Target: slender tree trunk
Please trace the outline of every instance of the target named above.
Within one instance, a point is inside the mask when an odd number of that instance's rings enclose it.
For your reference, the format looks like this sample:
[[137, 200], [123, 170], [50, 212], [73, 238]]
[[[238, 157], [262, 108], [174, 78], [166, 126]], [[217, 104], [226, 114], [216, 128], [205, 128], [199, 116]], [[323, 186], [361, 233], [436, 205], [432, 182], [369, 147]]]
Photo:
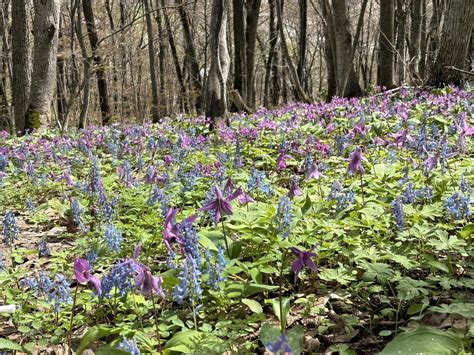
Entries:
[[308, 87], [305, 72], [306, 55], [307, 47], [307, 0], [299, 0], [299, 30], [298, 53], [298, 59], [297, 72], [299, 81], [303, 88], [307, 89]]
[[246, 48], [246, 77], [247, 89], [246, 102], [251, 108], [255, 107], [255, 53], [257, 34], [257, 27], [260, 10], [261, 0], [248, 0], [247, 5], [246, 30], [245, 32]]
[[280, 4], [281, 0], [276, 0], [277, 15], [277, 19], [278, 23], [281, 41], [281, 46], [284, 58], [287, 65], [289, 74], [290, 80], [295, 90], [296, 95], [296, 99], [303, 102], [311, 103], [312, 99], [304, 91], [298, 79], [298, 76], [290, 55], [286, 42], [284, 30], [283, 26], [282, 11], [283, 10]]
[[446, 68], [446, 66], [451, 66], [463, 70], [468, 69], [466, 65], [469, 46], [469, 40], [466, 40], [466, 34], [471, 34], [473, 29], [474, 19], [474, 7], [471, 0], [459, 0], [457, 1], [448, 1], [447, 4], [443, 29], [437, 58], [431, 67], [428, 77], [428, 85], [437, 86], [441, 86], [451, 84], [459, 86], [463, 85], [465, 81], [464, 75], [458, 71]]
[[233, 85], [234, 89], [238, 91], [243, 99], [247, 98], [246, 68], [247, 70], [246, 61], [246, 51], [245, 28], [245, 15], [244, 0], [232, 0], [233, 18], [234, 51], [234, 81]]
[[395, 87], [394, 80], [394, 25], [394, 10], [395, 0], [380, 0], [380, 15], [379, 19], [380, 35], [380, 45], [379, 66], [378, 85], [385, 87], [388, 89]]
[[152, 105], [151, 109], [152, 115], [152, 122], [157, 124], [160, 120], [159, 107], [158, 84], [157, 79], [155, 63], [155, 58], [154, 39], [152, 21], [150, 10], [149, 0], [143, 0], [145, 15], [147, 32], [148, 40], [148, 45], [149, 67], [151, 80], [152, 98]]
[[398, 56], [397, 54], [398, 74], [398, 83], [403, 83], [405, 79], [405, 66], [406, 58], [405, 53], [406, 49], [405, 44], [406, 18], [406, 7], [405, 0], [397, 0], [396, 18], [397, 24], [397, 38], [396, 45]]
[[110, 109], [108, 95], [108, 88], [105, 69], [102, 57], [98, 53], [98, 46], [99, 42], [95, 22], [94, 14], [91, 0], [82, 0], [83, 10], [88, 35], [96, 68], [95, 67], [95, 72], [97, 80], [100, 107], [103, 125], [108, 125], [110, 122]]
[[332, 19], [331, 10], [327, 5], [326, 1], [322, 0], [321, 3], [323, 21], [324, 43], [324, 52], [326, 65], [327, 75], [327, 93], [326, 100], [329, 101], [335, 96], [337, 95], [337, 86], [336, 69], [337, 65], [336, 60], [336, 51], [335, 36]]
[[427, 50], [428, 37], [427, 20], [427, 0], [422, 0], [422, 13], [421, 30], [420, 53], [419, 72], [419, 76], [422, 82], [424, 81], [425, 77], [426, 60]]
[[[351, 58], [352, 38], [350, 31], [350, 25], [345, 0], [332, 0], [332, 15], [330, 14], [329, 18], [333, 17], [332, 21], [332, 32], [334, 32], [334, 39], [330, 41], [335, 41], [335, 51], [331, 51], [335, 57], [336, 69], [335, 71], [338, 90], [338, 95], [342, 97], [356, 97], [362, 95], [362, 90], [359, 84], [357, 75], [354, 69]], [[347, 82], [346, 86], [343, 82]]]
[[0, 62], [0, 72], [1, 76], [0, 83], [0, 131], [5, 130], [13, 134], [15, 125], [10, 114], [7, 89], [7, 78], [9, 77], [8, 70], [8, 65], [10, 53], [9, 54], [8, 37], [9, 1], [2, 1], [0, 5], [0, 53], [1, 57]]
[[411, 18], [409, 50], [410, 60], [409, 68], [410, 68], [411, 77], [416, 80], [420, 79], [419, 78], [419, 64], [420, 60], [421, 32], [422, 8], [422, 0], [411, 0]]
[[229, 68], [230, 60], [227, 48], [226, 29], [226, 24], [227, 18], [225, 8], [225, 0], [213, 0], [211, 20], [211, 28], [210, 49], [211, 63], [206, 88], [206, 116], [211, 118], [211, 130], [215, 127], [218, 121], [223, 118], [227, 111], [227, 96], [226, 84]]
[[[183, 30], [186, 57], [185, 64], [190, 75], [191, 75], [192, 83], [195, 93], [196, 101], [196, 111], [201, 112], [203, 108], [203, 88], [199, 65], [198, 63], [194, 41], [191, 31], [191, 25], [189, 20], [189, 16], [184, 6], [180, 6], [178, 10]], [[183, 0], [175, 0], [176, 5], [183, 5]]]
[[16, 132], [23, 132], [25, 124], [25, 115], [28, 104], [30, 90], [31, 72], [31, 34], [31, 29], [28, 12], [31, 5], [31, 0], [12, 0], [12, 56], [14, 59], [12, 62], [13, 75], [12, 80], [12, 99], [14, 111], [15, 128]]
[[35, 15], [34, 20], [34, 54], [31, 90], [29, 104], [25, 116], [25, 129], [31, 130], [35, 129], [44, 128], [52, 125], [51, 106], [54, 86], [56, 79], [56, 63], [59, 28], [60, 0], [52, 0], [48, 1], [36, 0], [34, 2]]
[[264, 92], [264, 107], [274, 106], [278, 104], [278, 99], [279, 95], [278, 60], [277, 46], [278, 42], [278, 30], [277, 25], [275, 22], [275, 0], [269, 0], [269, 39], [269, 50], [266, 64]]

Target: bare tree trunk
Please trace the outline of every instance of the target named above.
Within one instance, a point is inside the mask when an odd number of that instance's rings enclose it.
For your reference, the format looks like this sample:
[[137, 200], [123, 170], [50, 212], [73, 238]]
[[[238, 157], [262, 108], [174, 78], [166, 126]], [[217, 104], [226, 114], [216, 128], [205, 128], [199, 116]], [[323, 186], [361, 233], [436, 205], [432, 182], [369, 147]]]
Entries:
[[398, 72], [398, 83], [403, 83], [405, 79], [405, 66], [406, 58], [405, 53], [406, 49], [405, 44], [406, 18], [406, 5], [405, 0], [397, 0], [396, 18], [397, 26], [397, 35], [396, 46], [398, 54], [397, 56]]
[[246, 68], [247, 70], [246, 61], [246, 51], [245, 28], [245, 17], [244, 0], [232, 0], [233, 16], [233, 24], [234, 46], [234, 81], [233, 86], [240, 94], [241, 98], [247, 98]]
[[152, 105], [151, 109], [152, 115], [152, 122], [157, 124], [160, 120], [159, 109], [159, 104], [158, 87], [156, 71], [155, 62], [155, 58], [154, 39], [152, 21], [151, 17], [149, 0], [143, 0], [145, 14], [148, 42], [149, 67], [151, 80], [152, 98]]
[[[332, 21], [332, 26], [329, 26], [330, 32], [334, 32], [334, 39], [330, 40], [335, 42], [334, 48], [332, 48], [332, 54], [335, 60], [336, 65], [335, 67], [336, 79], [338, 90], [338, 95], [342, 97], [356, 97], [362, 95], [362, 90], [359, 84], [357, 75], [354, 69], [350, 54], [352, 46], [352, 37], [350, 31], [350, 25], [347, 13], [346, 0], [332, 0], [332, 12], [330, 14], [328, 10], [329, 19], [333, 18], [329, 23], [329, 25]], [[347, 85], [343, 85], [347, 78]]]
[[275, 0], [269, 0], [269, 8], [270, 12], [269, 17], [269, 50], [266, 64], [264, 94], [264, 106], [268, 107], [273, 106], [278, 104], [279, 95], [278, 60], [277, 46], [278, 42], [278, 30], [277, 25], [275, 22]]
[[279, 29], [281, 41], [281, 46], [284, 58], [288, 68], [291, 83], [294, 87], [296, 95], [296, 99], [303, 102], [311, 103], [312, 99], [304, 91], [298, 79], [297, 73], [292, 61], [286, 42], [283, 25], [282, 12], [283, 9], [280, 5], [281, 0], [276, 0], [277, 18]]
[[411, 18], [410, 37], [409, 48], [410, 62], [409, 66], [412, 78], [416, 80], [419, 79], [419, 66], [420, 58], [421, 34], [422, 0], [411, 0]]
[[227, 111], [227, 92], [226, 85], [229, 69], [230, 60], [227, 47], [226, 30], [226, 24], [227, 18], [225, 8], [225, 0], [213, 0], [211, 20], [211, 28], [210, 49], [211, 63], [206, 88], [206, 116], [211, 118], [211, 129], [214, 128], [219, 119], [223, 118]]
[[8, 27], [9, 1], [2, 1], [0, 4], [0, 53], [1, 57], [0, 62], [0, 72], [1, 76], [0, 83], [0, 131], [5, 130], [13, 134], [15, 125], [10, 114], [7, 89], [8, 68], [9, 56], [10, 56], [8, 42]]
[[385, 87], [388, 89], [395, 88], [393, 70], [394, 72], [394, 10], [395, 0], [380, 0], [380, 15], [379, 19], [380, 35], [380, 45], [379, 66], [378, 85]]
[[246, 32], [245, 34], [246, 46], [246, 77], [247, 89], [246, 102], [252, 109], [255, 105], [255, 53], [258, 21], [260, 10], [261, 0], [248, 0], [247, 5]]
[[308, 89], [307, 80], [305, 70], [306, 57], [307, 45], [307, 0], [299, 0], [299, 30], [298, 53], [298, 59], [297, 72], [299, 81], [303, 88]]
[[467, 55], [469, 47], [469, 41], [466, 41], [466, 34], [471, 34], [473, 29], [474, 19], [474, 7], [471, 0], [460, 0], [456, 1], [448, 1], [445, 15], [445, 19], [437, 57], [430, 69], [428, 77], [428, 85], [437, 86], [441, 86], [451, 84], [461, 86], [465, 80], [464, 76], [460, 71], [446, 69], [446, 66], [451, 66], [460, 69], [467, 69]]
[[[188, 107], [188, 103], [186, 99], [188, 95], [186, 85], [184, 78], [182, 69], [180, 63], [178, 53], [176, 46], [170, 21], [167, 13], [163, 9], [163, 12], [168, 40], [170, 46], [170, 50], [173, 58], [173, 62], [175, 67], [176, 74], [180, 88], [180, 100], [184, 107], [187, 107], [187, 110], [191, 110], [191, 107]], [[161, 5], [164, 9], [165, 6], [165, 0], [161, 0]], [[157, 5], [159, 1], [157, 0]]]
[[12, 100], [14, 111], [15, 128], [17, 132], [23, 132], [25, 124], [25, 115], [28, 104], [30, 90], [31, 72], [31, 68], [30, 64], [31, 60], [31, 28], [29, 20], [28, 9], [31, 8], [31, 0], [13, 0], [12, 5], [12, 56], [14, 59], [12, 62], [13, 75], [12, 80]]
[[[191, 27], [188, 14], [184, 6], [180, 6], [178, 9], [182, 25], [185, 44], [185, 48], [186, 58], [185, 62], [187, 69], [191, 76], [196, 98], [195, 104], [197, 112], [201, 112], [203, 107], [203, 88], [200, 71], [199, 65], [197, 59], [196, 51], [193, 37], [191, 31]], [[183, 0], [175, 0], [177, 5], [183, 5]]]
[[34, 2], [35, 15], [34, 20], [34, 54], [31, 90], [29, 104], [25, 116], [25, 129], [31, 130], [51, 126], [52, 121], [51, 116], [51, 105], [56, 75], [56, 62], [59, 28], [60, 0], [52, 0], [48, 1], [36, 0]]
[[83, 10], [87, 30], [95, 65], [96, 66], [95, 71], [97, 81], [99, 97], [99, 101], [103, 125], [108, 125], [110, 122], [110, 109], [108, 97], [108, 88], [103, 60], [98, 53], [98, 46], [99, 42], [95, 22], [94, 14], [91, 0], [82, 0]]
[[424, 82], [425, 76], [426, 61], [427, 49], [428, 40], [427, 17], [427, 0], [422, 0], [422, 13], [421, 30], [420, 53], [420, 59], [419, 66], [418, 70], [421, 81]]

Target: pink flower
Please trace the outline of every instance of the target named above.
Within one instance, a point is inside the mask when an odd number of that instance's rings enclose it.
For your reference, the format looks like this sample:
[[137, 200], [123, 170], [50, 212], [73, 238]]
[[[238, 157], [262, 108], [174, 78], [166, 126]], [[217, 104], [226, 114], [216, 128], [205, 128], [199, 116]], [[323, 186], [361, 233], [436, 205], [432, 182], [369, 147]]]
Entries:
[[307, 251], [302, 251], [295, 247], [291, 248], [292, 253], [298, 258], [292, 263], [291, 268], [291, 269], [295, 274], [295, 282], [298, 275], [305, 265], [309, 268], [314, 271], [317, 271], [317, 268], [311, 257], [316, 256], [316, 254], [312, 252], [316, 246], [314, 246], [311, 250]]

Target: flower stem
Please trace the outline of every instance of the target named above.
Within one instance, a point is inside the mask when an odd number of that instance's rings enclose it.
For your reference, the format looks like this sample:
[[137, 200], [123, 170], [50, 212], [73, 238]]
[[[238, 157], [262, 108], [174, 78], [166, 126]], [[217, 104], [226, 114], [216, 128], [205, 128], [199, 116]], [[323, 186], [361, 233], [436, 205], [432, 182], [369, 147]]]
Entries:
[[280, 310], [279, 308], [280, 314], [280, 325], [281, 331], [282, 333], [285, 329], [286, 325], [286, 319], [284, 319], [283, 301], [282, 290], [283, 292], [284, 271], [284, 267], [286, 259], [287, 251], [286, 249], [282, 256], [279, 283], [279, 300]]
[[79, 284], [77, 284], [75, 290], [73, 300], [73, 302], [71, 310], [70, 323], [67, 340], [70, 353], [71, 354], [73, 354], [72, 347], [72, 339], [71, 341], [73, 324], [74, 313], [77, 297], [78, 290], [79, 288]]
[[158, 347], [157, 349], [159, 353], [161, 348], [160, 343], [160, 337], [158, 321], [158, 313], [156, 308], [155, 297], [154, 293], [152, 293], [152, 297], [151, 295], [153, 307], [155, 320], [155, 328]]
[[222, 230], [223, 230], [224, 240], [226, 248], [226, 249], [229, 259], [231, 259], [231, 256], [229, 247], [226, 234], [224, 225], [223, 220], [221, 220]]
[[360, 175], [361, 187], [362, 199], [362, 203], [365, 203], [365, 197], [364, 190], [363, 177], [361, 173]]

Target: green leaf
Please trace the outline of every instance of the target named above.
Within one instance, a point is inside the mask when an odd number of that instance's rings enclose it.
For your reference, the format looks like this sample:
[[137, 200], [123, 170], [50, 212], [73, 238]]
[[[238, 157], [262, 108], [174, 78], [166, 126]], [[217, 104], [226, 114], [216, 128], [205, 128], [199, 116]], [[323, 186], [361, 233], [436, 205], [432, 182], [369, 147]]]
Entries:
[[303, 327], [299, 325], [296, 326], [286, 331], [287, 339], [288, 339], [288, 343], [293, 352], [293, 354], [301, 354], [302, 350], [302, 341], [305, 331]]
[[433, 328], [425, 327], [420, 327], [415, 330], [400, 334], [397, 336], [389, 343], [386, 346], [380, 354], [451, 354], [459, 353], [462, 348], [462, 340], [452, 333], [440, 331]]
[[212, 251], [217, 251], [218, 249], [211, 239], [210, 239], [201, 233], [199, 239], [199, 243], [204, 249], [208, 249]]
[[288, 298], [282, 298], [282, 311], [281, 313], [280, 306], [280, 302], [279, 298], [274, 298], [276, 299], [272, 299], [273, 310], [275, 315], [277, 316], [283, 329], [284, 327], [285, 329], [286, 325], [287, 319], [290, 312], [290, 299]]
[[174, 334], [172, 338], [167, 342], [165, 346], [165, 350], [167, 354], [184, 353], [193, 353], [189, 350], [194, 348], [196, 343], [203, 337], [204, 333], [195, 330], [187, 329]]
[[15, 342], [8, 340], [9, 339], [0, 338], [0, 350], [7, 350], [20, 351], [29, 354], [31, 354], [31, 352], [21, 345]]
[[110, 346], [106, 346], [99, 349], [94, 352], [95, 355], [128, 355], [131, 354], [127, 351], [114, 348]]
[[77, 351], [76, 350], [77, 355], [81, 355], [83, 351], [87, 349], [92, 343], [102, 338], [111, 334], [118, 333], [121, 329], [116, 329], [104, 326], [105, 325], [98, 325], [89, 329], [85, 334], [82, 339]]
[[261, 284], [249, 283], [244, 285], [244, 295], [247, 297], [257, 293], [274, 290], [278, 288], [278, 286], [269, 285]]
[[258, 314], [261, 313], [263, 313], [263, 309], [259, 302], [256, 301], [251, 299], [245, 298], [244, 297], [241, 301], [250, 308], [251, 311]]
[[305, 202], [301, 209], [303, 215], [311, 208], [312, 204], [312, 202], [308, 194], [306, 194]]
[[281, 334], [279, 328], [268, 323], [264, 323], [266, 324], [263, 324], [260, 330], [259, 337], [261, 342], [266, 346], [267, 344], [275, 342]]

